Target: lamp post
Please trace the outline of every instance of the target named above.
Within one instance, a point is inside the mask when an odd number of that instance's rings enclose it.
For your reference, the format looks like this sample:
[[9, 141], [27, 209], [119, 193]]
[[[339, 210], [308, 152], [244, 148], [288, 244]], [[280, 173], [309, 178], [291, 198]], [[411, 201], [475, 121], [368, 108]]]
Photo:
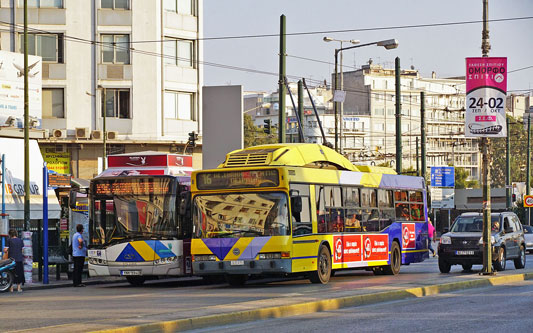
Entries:
[[[338, 121], [338, 105], [336, 101], [334, 105], [335, 109], [335, 148], [337, 151], [337, 143], [339, 135], [340, 137], [340, 142], [338, 150], [342, 155], [343, 149], [343, 140], [342, 142], [343, 134], [343, 103], [340, 104], [340, 126], [339, 131], [337, 131], [339, 119]], [[329, 37], [324, 37], [322, 41], [328, 42], [335, 41], [340, 43], [340, 49], [343, 49], [343, 43], [359, 44], [361, 42], [358, 40], [342, 40], [336, 39]], [[341, 51], [340, 58], [340, 90], [343, 91], [343, 55]], [[337, 90], [337, 61], [335, 61], [335, 90]]]
[[[337, 41], [341, 42], [341, 48], [335, 50], [335, 63], [334, 86], [334, 93], [338, 86], [338, 74], [337, 68], [338, 60], [338, 54], [341, 53], [341, 81], [342, 79], [342, 51], [350, 49], [373, 45], [381, 46], [388, 50], [389, 49], [394, 49], [398, 47], [398, 42], [396, 39], [392, 39], [373, 42], [363, 44], [359, 44], [358, 45], [359, 41], [352, 40], [348, 41], [357, 45], [346, 47], [342, 47], [342, 42], [348, 42], [326, 37], [322, 39], [327, 42], [333, 41]], [[341, 130], [340, 134], [341, 138], [341, 143], [340, 150], [337, 148], [339, 147], [338, 142], [339, 137], [338, 134], [339, 133], [338, 128], [338, 102], [334, 102], [335, 126], [335, 150], [342, 153], [342, 116], [343, 118], [342, 109], [343, 111], [341, 103]], [[341, 83], [341, 91], [343, 88], [343, 83]]]

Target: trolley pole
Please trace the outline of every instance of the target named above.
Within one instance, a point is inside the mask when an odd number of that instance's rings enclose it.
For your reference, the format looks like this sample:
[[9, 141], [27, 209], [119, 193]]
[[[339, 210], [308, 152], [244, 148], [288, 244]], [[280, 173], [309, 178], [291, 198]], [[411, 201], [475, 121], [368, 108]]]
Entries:
[[298, 80], [298, 105], [299, 125], [301, 128], [302, 138], [300, 142], [301, 143], [305, 143], [304, 122], [304, 102], [303, 89], [303, 85], [302, 80]]
[[[492, 275], [492, 251], [491, 236], [491, 208], [490, 185], [490, 170], [489, 165], [490, 161], [489, 150], [490, 140], [486, 137], [481, 138], [482, 164], [483, 201], [483, 268], [481, 274], [484, 275]], [[488, 57], [490, 48], [488, 22], [488, 0], [483, 0], [483, 19], [482, 42], [482, 57]]]

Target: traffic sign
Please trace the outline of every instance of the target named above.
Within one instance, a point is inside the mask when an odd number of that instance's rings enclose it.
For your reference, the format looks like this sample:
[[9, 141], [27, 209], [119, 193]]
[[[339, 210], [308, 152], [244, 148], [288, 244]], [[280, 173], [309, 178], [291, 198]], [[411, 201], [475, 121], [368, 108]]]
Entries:
[[525, 195], [524, 198], [524, 207], [528, 207], [529, 208], [533, 207], [533, 195]]
[[431, 167], [431, 187], [454, 187], [454, 180], [455, 176], [454, 167]]

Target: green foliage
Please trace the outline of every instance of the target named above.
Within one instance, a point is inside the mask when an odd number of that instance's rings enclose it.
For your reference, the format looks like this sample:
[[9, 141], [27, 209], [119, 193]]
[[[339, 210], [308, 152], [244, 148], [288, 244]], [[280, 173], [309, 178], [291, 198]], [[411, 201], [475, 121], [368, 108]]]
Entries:
[[[510, 125], [508, 129], [510, 136], [510, 154], [511, 176], [511, 182], [526, 182], [527, 146], [527, 131], [524, 129], [523, 124], [516, 119], [508, 116], [510, 119]], [[506, 138], [495, 138], [491, 140], [491, 145], [490, 149], [492, 162], [491, 164], [490, 171], [491, 187], [504, 187], [506, 183]]]
[[459, 167], [455, 167], [455, 188], [457, 189], [474, 188], [479, 188], [480, 186], [478, 181], [477, 180], [473, 180], [471, 181], [467, 180], [468, 175], [467, 171], [463, 168]]
[[272, 126], [270, 135], [265, 134], [263, 130], [254, 125], [252, 118], [246, 114], [244, 116], [244, 148], [248, 147], [253, 146], [264, 144], [275, 143], [277, 142], [277, 131]]

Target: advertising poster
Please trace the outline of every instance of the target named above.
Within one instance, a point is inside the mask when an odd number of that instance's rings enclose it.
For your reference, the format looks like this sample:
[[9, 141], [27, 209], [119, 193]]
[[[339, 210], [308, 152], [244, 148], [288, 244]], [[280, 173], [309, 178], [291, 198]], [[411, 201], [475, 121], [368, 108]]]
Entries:
[[506, 137], [507, 133], [505, 109], [507, 81], [507, 57], [502, 57], [498, 58], [492, 57], [478, 57], [476, 58], [466, 58], [466, 94], [465, 137]]
[[358, 234], [354, 235], [350, 235], [334, 236], [334, 263], [351, 263], [369, 261], [384, 261], [388, 260], [389, 244], [387, 234]]
[[416, 249], [416, 241], [415, 224], [413, 223], [403, 223], [402, 226], [402, 248], [405, 249]]

